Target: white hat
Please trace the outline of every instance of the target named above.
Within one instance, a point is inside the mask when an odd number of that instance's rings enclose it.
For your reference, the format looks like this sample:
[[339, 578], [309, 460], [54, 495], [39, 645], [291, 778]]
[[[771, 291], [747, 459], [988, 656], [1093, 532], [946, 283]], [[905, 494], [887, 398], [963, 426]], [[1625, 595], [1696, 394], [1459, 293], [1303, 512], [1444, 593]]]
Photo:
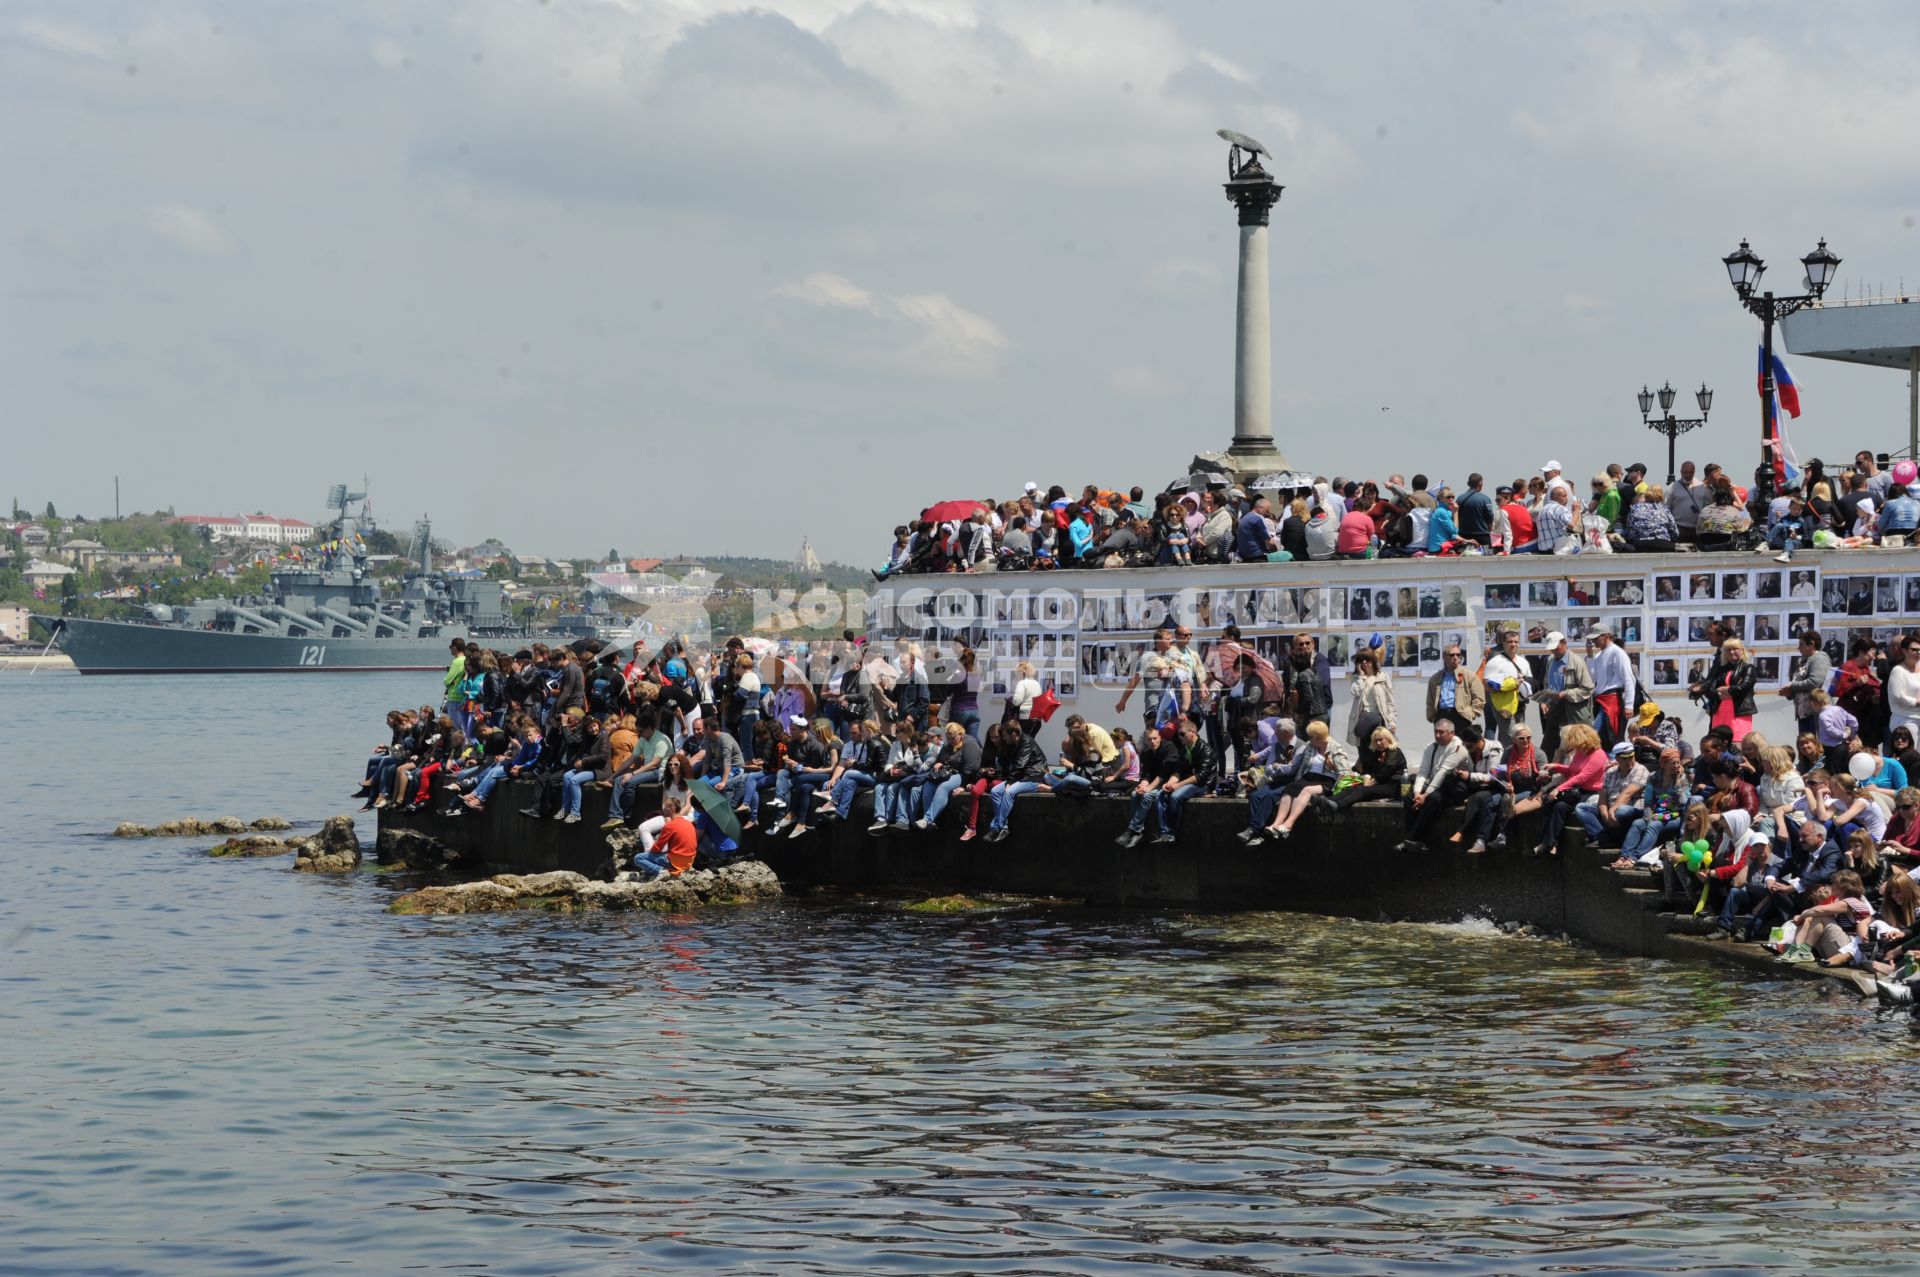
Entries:
[[801, 715], [796, 714], [790, 716], [789, 720], [793, 725], [803, 727], [807, 726], [807, 721], [805, 717]]
[[1563, 469], [1560, 463], [1556, 460], [1549, 460], [1540, 469], [1542, 474], [1559, 471]]
[[1549, 653], [1553, 652], [1567, 640], [1565, 634], [1557, 630], [1547, 633], [1544, 642], [1544, 650]]
[[1025, 493], [1032, 494], [1038, 492], [1038, 484], [1032, 481], [1028, 481], [1024, 485], [1023, 489]]

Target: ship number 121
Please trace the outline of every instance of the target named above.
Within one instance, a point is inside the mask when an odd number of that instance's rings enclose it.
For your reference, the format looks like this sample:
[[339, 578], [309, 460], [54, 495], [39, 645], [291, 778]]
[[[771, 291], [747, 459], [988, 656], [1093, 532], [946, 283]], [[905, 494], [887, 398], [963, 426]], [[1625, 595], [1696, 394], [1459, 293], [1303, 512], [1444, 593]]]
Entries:
[[298, 665], [308, 667], [318, 667], [323, 665], [326, 648], [324, 645], [306, 645], [301, 650]]

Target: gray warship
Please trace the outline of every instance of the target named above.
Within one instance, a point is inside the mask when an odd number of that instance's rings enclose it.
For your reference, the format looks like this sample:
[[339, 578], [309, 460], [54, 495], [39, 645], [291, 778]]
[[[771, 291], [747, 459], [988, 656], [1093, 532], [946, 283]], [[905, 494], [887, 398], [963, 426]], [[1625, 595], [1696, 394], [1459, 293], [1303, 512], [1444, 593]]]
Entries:
[[37, 617], [82, 674], [299, 673], [407, 671], [444, 669], [450, 640], [457, 637], [517, 643], [537, 638], [563, 643], [598, 633], [593, 616], [539, 635], [512, 623], [500, 581], [456, 577], [432, 570], [431, 527], [424, 520], [416, 526], [410, 557], [416, 570], [406, 576], [398, 593], [388, 597], [370, 570], [364, 538], [365, 495], [336, 484], [328, 497], [333, 516], [325, 525], [320, 549], [309, 549], [302, 561], [273, 569], [269, 594], [180, 605], [149, 604], [140, 619], [110, 620], [52, 616]]

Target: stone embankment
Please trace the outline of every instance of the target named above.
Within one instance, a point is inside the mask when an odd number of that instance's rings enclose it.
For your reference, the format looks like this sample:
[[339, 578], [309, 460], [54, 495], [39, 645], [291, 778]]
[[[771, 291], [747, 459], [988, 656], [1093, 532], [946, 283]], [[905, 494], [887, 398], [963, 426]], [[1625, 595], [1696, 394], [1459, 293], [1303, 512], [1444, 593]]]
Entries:
[[783, 893], [779, 880], [764, 863], [753, 861], [724, 866], [716, 870], [693, 870], [679, 876], [645, 881], [600, 882], [573, 871], [555, 871], [526, 875], [500, 874], [485, 880], [450, 886], [429, 886], [398, 897], [388, 907], [396, 914], [466, 914], [532, 907], [554, 910], [639, 909], [674, 911], [702, 905], [739, 904], [777, 898]]

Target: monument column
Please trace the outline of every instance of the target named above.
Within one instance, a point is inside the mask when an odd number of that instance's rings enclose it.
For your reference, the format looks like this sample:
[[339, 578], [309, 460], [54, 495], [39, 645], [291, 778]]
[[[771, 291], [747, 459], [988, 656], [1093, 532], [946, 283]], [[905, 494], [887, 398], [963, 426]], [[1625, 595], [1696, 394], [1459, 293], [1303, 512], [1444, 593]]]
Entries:
[[1238, 210], [1239, 245], [1236, 325], [1234, 434], [1227, 458], [1237, 477], [1244, 479], [1287, 468], [1284, 458], [1274, 446], [1271, 405], [1272, 365], [1268, 233], [1270, 211], [1284, 188], [1259, 164], [1260, 151], [1243, 152], [1237, 144], [1230, 159], [1230, 181], [1223, 185], [1227, 196]]

